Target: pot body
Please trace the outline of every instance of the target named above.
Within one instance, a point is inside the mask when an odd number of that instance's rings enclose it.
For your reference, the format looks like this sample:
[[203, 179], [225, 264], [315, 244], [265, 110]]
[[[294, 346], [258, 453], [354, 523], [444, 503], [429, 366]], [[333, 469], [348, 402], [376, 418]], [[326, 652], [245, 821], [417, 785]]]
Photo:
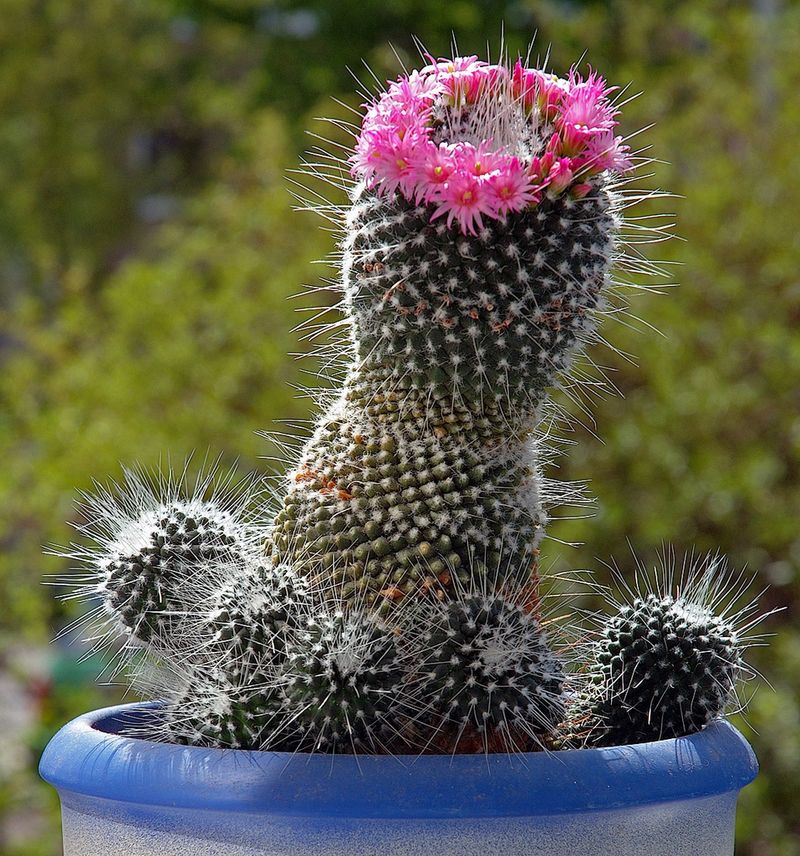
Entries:
[[755, 777], [758, 765], [747, 741], [730, 725], [721, 721], [690, 737], [625, 747], [517, 755], [402, 756], [396, 757], [304, 755], [207, 749], [157, 743], [121, 735], [126, 726], [158, 714], [150, 705], [126, 705], [90, 713], [69, 723], [51, 740], [41, 760], [40, 773], [58, 789], [62, 804], [65, 856], [202, 856], [471, 856], [563, 856], [697, 856], [729, 856], [733, 853], [735, 808], [738, 791]]

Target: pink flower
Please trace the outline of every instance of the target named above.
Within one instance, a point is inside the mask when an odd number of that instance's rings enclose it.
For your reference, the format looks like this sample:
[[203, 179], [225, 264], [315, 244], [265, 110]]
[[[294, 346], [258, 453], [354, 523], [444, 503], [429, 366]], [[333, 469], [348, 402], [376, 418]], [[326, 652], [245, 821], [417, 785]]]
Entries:
[[474, 103], [485, 92], [497, 86], [501, 80], [507, 79], [508, 73], [504, 66], [492, 65], [480, 60], [475, 56], [468, 57], [457, 57], [451, 60], [442, 59], [433, 62], [421, 70], [420, 75], [432, 75], [442, 86], [449, 96], [449, 101], [455, 105], [462, 105], [466, 103]]
[[430, 105], [413, 97], [409, 99], [401, 97], [391, 97], [378, 103], [375, 110], [370, 112], [365, 119], [362, 127], [369, 128], [377, 128], [384, 127], [404, 134], [408, 129], [425, 130], [430, 114]]
[[485, 65], [473, 73], [473, 87], [470, 94], [470, 100], [477, 100], [488, 92], [495, 92], [509, 80], [508, 70], [503, 65]]
[[443, 84], [436, 75], [425, 74], [421, 71], [415, 70], [408, 76], [408, 85], [410, 90], [416, 98], [425, 101], [432, 101], [438, 96], [444, 94], [445, 88]]
[[472, 144], [466, 143], [457, 144], [455, 148], [455, 156], [459, 170], [478, 177], [491, 173], [503, 167], [505, 158], [499, 153], [491, 149], [490, 142], [483, 141], [477, 150]]
[[554, 118], [559, 105], [569, 90], [568, 82], [538, 69], [528, 69], [518, 60], [514, 67], [512, 74], [512, 90], [515, 96], [520, 99], [529, 111], [537, 107], [543, 119], [550, 121]]
[[608, 96], [619, 88], [617, 87], [608, 87], [604, 78], [595, 72], [590, 67], [588, 77], [584, 80], [574, 66], [570, 69], [568, 80], [568, 84], [571, 91], [591, 90], [597, 99], [607, 100]]
[[547, 178], [554, 163], [560, 155], [561, 149], [561, 141], [558, 134], [553, 134], [550, 139], [542, 156], [534, 156], [531, 161], [528, 170], [531, 179], [535, 184], [542, 185], [547, 184]]
[[614, 128], [616, 111], [606, 96], [612, 89], [606, 88], [604, 79], [592, 73], [585, 82], [572, 70], [570, 77], [570, 90], [565, 97], [555, 121], [556, 126], [560, 132], [565, 153], [574, 155], [578, 153], [587, 145], [594, 135]]
[[539, 201], [538, 187], [533, 183], [529, 174], [518, 158], [513, 157], [503, 169], [492, 174], [487, 180], [487, 188], [494, 207], [500, 214], [504, 215], [512, 211], [519, 211]]
[[446, 214], [448, 228], [456, 219], [463, 233], [468, 234], [476, 234], [476, 228], [483, 228], [482, 215], [485, 214], [491, 217], [497, 217], [497, 211], [493, 204], [487, 189], [485, 181], [473, 175], [459, 172], [454, 173], [450, 180], [441, 192], [441, 200], [431, 219], [435, 219]]
[[479, 60], [475, 54], [467, 57], [441, 58], [436, 60], [428, 54], [427, 56], [432, 61], [420, 70], [420, 75], [432, 74], [436, 76], [444, 74], [451, 75], [459, 75], [470, 74], [480, 68], [488, 65], [486, 62]]
[[[401, 98], [395, 99], [389, 97], [381, 100], [367, 113], [353, 154], [350, 159], [352, 174], [363, 178], [371, 186], [377, 186], [388, 194], [400, 188], [403, 193], [411, 189], [410, 181], [417, 156], [417, 147], [426, 143], [430, 132], [426, 124], [428, 117], [429, 107], [418, 103], [415, 110], [408, 108]], [[398, 91], [402, 95], [402, 87]]]
[[[614, 132], [617, 112], [608, 97], [614, 90], [592, 69], [585, 79], [573, 68], [567, 80], [516, 63], [512, 70], [470, 56], [436, 60], [431, 57], [428, 66], [389, 83], [385, 93], [368, 105], [350, 162], [352, 174], [381, 194], [401, 193], [405, 198], [434, 206], [433, 219], [447, 215], [448, 228], [456, 222], [463, 233], [472, 233], [483, 226], [483, 217], [500, 218], [539, 203], [545, 190], [557, 195], [568, 191], [579, 198], [592, 189], [587, 179], [602, 171], [624, 172], [633, 168], [629, 149]], [[449, 105], [460, 105], [477, 102], [476, 116], [486, 126], [480, 142], [435, 143], [433, 115]], [[553, 131], [543, 151], [528, 161], [511, 153], [520, 150], [513, 138], [513, 128], [491, 126], [494, 117], [502, 124], [506, 108], [518, 112], [520, 108], [506, 102], [509, 95], [528, 112], [518, 114], [519, 120], [532, 122], [535, 132]], [[494, 147], [494, 132], [500, 140], [512, 135], [505, 147]]]
[[574, 175], [571, 158], [565, 157], [556, 160], [552, 165], [548, 173], [547, 180], [547, 184], [549, 189], [558, 194], [567, 189], [574, 179]]
[[572, 186], [571, 191], [572, 195], [577, 199], [583, 198], [589, 193], [593, 186], [589, 183], [580, 183]]
[[633, 167], [633, 163], [629, 156], [631, 151], [623, 142], [621, 137], [615, 136], [612, 129], [606, 129], [592, 136], [577, 162], [583, 169], [588, 170], [590, 174], [607, 170], [620, 173], [630, 171]]
[[390, 195], [398, 190], [409, 199], [413, 196], [417, 160], [420, 146], [425, 144], [427, 138], [412, 130], [402, 134], [395, 132], [385, 131], [373, 135], [373, 149], [370, 161], [372, 168], [373, 183], [378, 186], [380, 192]]
[[442, 144], [437, 147], [429, 140], [415, 165], [415, 198], [419, 201], [431, 201], [444, 186], [458, 166], [455, 156], [446, 144]]
[[355, 177], [361, 176], [368, 184], [373, 181], [379, 160], [384, 156], [384, 144], [383, 137], [386, 132], [370, 129], [364, 129], [358, 138], [354, 152], [349, 159], [351, 166], [351, 174]]

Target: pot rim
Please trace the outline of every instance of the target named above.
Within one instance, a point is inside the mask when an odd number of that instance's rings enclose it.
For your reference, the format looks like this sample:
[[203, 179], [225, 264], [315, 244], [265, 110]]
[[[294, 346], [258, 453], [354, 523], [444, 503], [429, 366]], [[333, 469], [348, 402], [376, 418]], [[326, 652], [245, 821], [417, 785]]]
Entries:
[[159, 707], [158, 703], [133, 703], [91, 711], [67, 723], [51, 740], [40, 759], [39, 774], [60, 792], [142, 805], [294, 816], [413, 818], [443, 818], [551, 815], [618, 809], [713, 796], [740, 790], [755, 778], [759, 767], [753, 751], [741, 733], [724, 720], [714, 721], [701, 732], [685, 737], [618, 747], [514, 754], [373, 756], [316, 754], [205, 748], [158, 742], [118, 733], [133, 720], [141, 723]]

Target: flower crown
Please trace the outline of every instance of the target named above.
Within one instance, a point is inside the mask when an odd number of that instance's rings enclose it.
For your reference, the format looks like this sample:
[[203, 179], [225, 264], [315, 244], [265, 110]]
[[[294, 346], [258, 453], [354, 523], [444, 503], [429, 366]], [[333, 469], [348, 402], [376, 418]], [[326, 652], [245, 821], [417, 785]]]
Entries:
[[484, 62], [474, 56], [438, 60], [391, 83], [375, 102], [365, 104], [366, 112], [350, 163], [352, 175], [383, 196], [398, 192], [406, 199], [435, 206], [431, 219], [446, 216], [448, 228], [455, 221], [463, 233], [474, 233], [483, 226], [482, 217], [499, 218], [537, 205], [545, 194], [583, 196], [591, 190], [590, 178], [604, 171], [623, 173], [633, 169], [629, 148], [615, 132], [618, 111], [608, 97], [617, 87], [608, 87], [602, 77], [591, 71], [585, 79], [573, 67], [567, 79], [525, 66], [518, 60], [513, 68]]

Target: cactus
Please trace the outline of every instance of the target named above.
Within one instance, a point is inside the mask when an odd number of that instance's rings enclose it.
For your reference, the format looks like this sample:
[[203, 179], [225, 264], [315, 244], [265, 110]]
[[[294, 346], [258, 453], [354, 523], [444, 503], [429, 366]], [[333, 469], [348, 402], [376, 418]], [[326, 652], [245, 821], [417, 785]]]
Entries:
[[588, 683], [571, 716], [575, 735], [587, 745], [624, 745], [692, 734], [723, 714], [737, 700], [737, 685], [754, 674], [744, 660], [745, 651], [759, 639], [751, 631], [766, 616], [757, 612], [757, 597], [741, 606], [741, 577], [732, 576], [719, 556], [708, 556], [701, 563], [687, 565], [676, 581], [674, 570], [639, 576], [637, 587], [626, 586], [627, 599], [612, 602], [612, 614], [596, 616], [597, 629], [586, 656]]
[[284, 653], [288, 637], [300, 628], [298, 614], [302, 611], [304, 602], [311, 597], [308, 585], [289, 568], [281, 566], [269, 567], [259, 560], [252, 563], [237, 575], [231, 575], [227, 583], [214, 591], [201, 603], [205, 607], [190, 613], [185, 622], [191, 629], [193, 638], [200, 640], [205, 658], [233, 678], [243, 674], [252, 678], [266, 658], [270, 662]]
[[394, 736], [392, 723], [397, 720], [403, 704], [404, 676], [392, 627], [373, 615], [349, 606], [342, 610], [320, 604], [302, 630], [289, 639], [284, 663], [279, 680], [283, 703], [282, 712], [287, 721], [292, 741], [311, 751], [381, 751]]
[[491, 740], [511, 752], [541, 747], [564, 717], [564, 666], [549, 646], [541, 621], [522, 599], [500, 593], [484, 594], [473, 592], [446, 600], [425, 603], [415, 620], [421, 635], [408, 637], [406, 654], [410, 671], [415, 675], [414, 694], [431, 733], [428, 740], [463, 752], [463, 746], [476, 745], [488, 751]]
[[[334, 566], [347, 594], [374, 602], [398, 600], [424, 583], [448, 591], [449, 568], [466, 580], [473, 554], [486, 555], [484, 574], [499, 567], [501, 552], [535, 568], [546, 519], [536, 441], [532, 438], [547, 392], [592, 334], [614, 257], [620, 205], [608, 170], [625, 171], [631, 167], [626, 148], [613, 133], [615, 111], [606, 98], [610, 91], [596, 75], [564, 81], [522, 67], [490, 66], [473, 58], [436, 63], [391, 85], [367, 111], [351, 164], [356, 178], [342, 236], [342, 286], [355, 357], [337, 401], [322, 417], [293, 470], [268, 549], [274, 560], [289, 563], [302, 574], [329, 576]], [[590, 120], [599, 126], [579, 140], [570, 137], [571, 120]]]
[[538, 554], [551, 505], [571, 494], [541, 472], [550, 449], [544, 427], [550, 389], [565, 382], [614, 295], [613, 264], [647, 272], [648, 262], [624, 258], [623, 209], [633, 202], [618, 190], [633, 167], [631, 152], [616, 132], [617, 113], [604, 80], [594, 72], [563, 79], [523, 65], [491, 65], [471, 57], [437, 61], [401, 77], [369, 104], [345, 168], [353, 177], [348, 205], [340, 209], [341, 308], [350, 332], [351, 364], [285, 479], [279, 504], [269, 520], [255, 502], [255, 480], [214, 493], [207, 477], [187, 491], [185, 475], [154, 488], [141, 474], [128, 472], [123, 485], [88, 498], [85, 507], [95, 521], [81, 528], [96, 546], [65, 551], [88, 567], [77, 593], [101, 598], [100, 613], [147, 655], [132, 667], [131, 683], [165, 703], [150, 735], [191, 745], [332, 752], [528, 751], [581, 740], [591, 745], [645, 740], [691, 732], [723, 712], [747, 668], [741, 658], [753, 620], [717, 607], [708, 572], [681, 592], [640, 593], [603, 623], [587, 651], [585, 676], [571, 676], [552, 621], [543, 616]]
[[206, 673], [195, 668], [187, 668], [178, 677], [174, 675], [164, 688], [162, 698], [167, 699], [166, 716], [154, 726], [150, 723], [144, 732], [144, 736], [179, 743], [220, 748], [246, 748], [268, 745], [283, 733], [284, 724], [281, 708], [281, 700], [273, 685], [254, 683], [251, 675], [246, 683], [238, 683], [219, 673]]
[[181, 637], [181, 621], [192, 612], [201, 593], [233, 574], [259, 553], [264, 534], [258, 523], [257, 507], [258, 490], [253, 476], [236, 483], [234, 471], [221, 476], [216, 467], [201, 471], [193, 485], [188, 478], [188, 463], [179, 473], [171, 469], [164, 476], [139, 469], [126, 469], [121, 484], [97, 485], [95, 494], [85, 494], [79, 510], [83, 519], [76, 527], [90, 545], [72, 544], [70, 549], [55, 551], [80, 563], [81, 577], [70, 576], [65, 581], [74, 591], [69, 595], [101, 600], [101, 606], [86, 617], [97, 618], [96, 647], [103, 647], [121, 632], [129, 645], [158, 649], [172, 644]]

